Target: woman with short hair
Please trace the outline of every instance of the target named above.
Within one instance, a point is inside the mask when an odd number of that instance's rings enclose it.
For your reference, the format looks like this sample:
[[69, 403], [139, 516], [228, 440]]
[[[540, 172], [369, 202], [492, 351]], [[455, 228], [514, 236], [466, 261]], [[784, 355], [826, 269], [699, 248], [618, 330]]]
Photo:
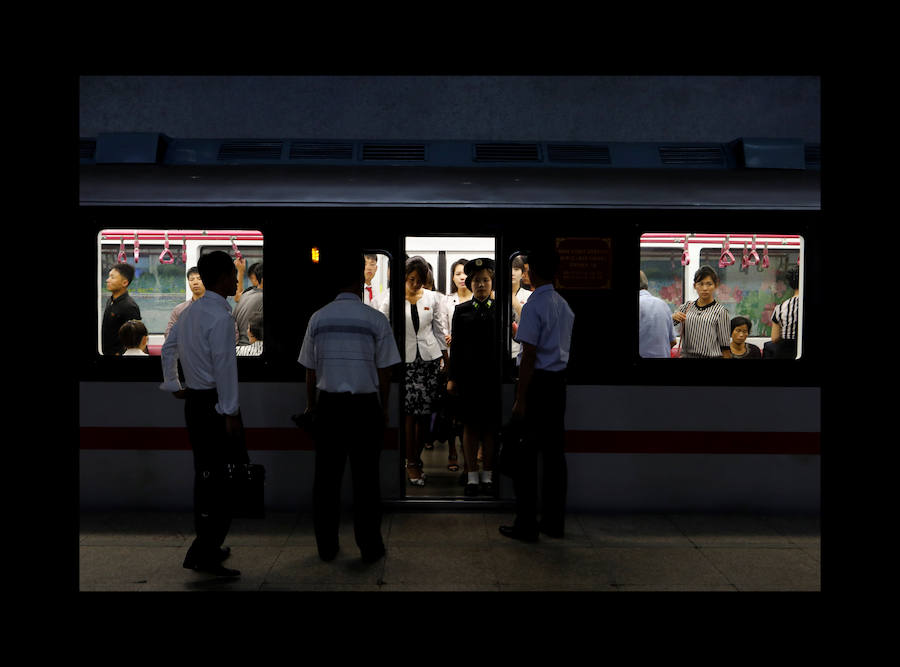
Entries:
[[701, 266], [694, 276], [694, 287], [699, 297], [694, 301], [688, 301], [672, 314], [673, 324], [677, 327], [681, 326], [681, 358], [731, 358], [731, 347], [729, 325], [729, 314], [726, 308], [715, 300], [715, 294], [720, 282], [717, 273], [709, 266]]
[[[466, 478], [465, 495], [471, 496], [480, 494], [493, 495], [492, 473], [495, 437], [500, 425], [500, 393], [499, 389], [500, 345], [496, 327], [497, 305], [492, 297], [494, 274], [494, 261], [488, 258], [480, 258], [468, 262], [465, 268], [467, 286], [473, 292], [473, 299], [457, 306], [452, 323], [453, 352], [450, 358], [447, 387], [448, 393], [458, 397], [457, 417], [463, 424], [463, 444]], [[483, 453], [482, 470], [478, 470], [477, 452], [480, 441]]]
[[428, 264], [422, 257], [414, 256], [407, 260], [405, 270], [405, 303], [406, 336], [405, 355], [405, 397], [404, 401], [406, 446], [406, 469], [410, 485], [423, 486], [425, 482], [420, 454], [430, 431], [430, 420], [440, 389], [440, 374], [446, 367], [448, 357], [444, 321], [444, 295], [424, 288], [428, 275]]

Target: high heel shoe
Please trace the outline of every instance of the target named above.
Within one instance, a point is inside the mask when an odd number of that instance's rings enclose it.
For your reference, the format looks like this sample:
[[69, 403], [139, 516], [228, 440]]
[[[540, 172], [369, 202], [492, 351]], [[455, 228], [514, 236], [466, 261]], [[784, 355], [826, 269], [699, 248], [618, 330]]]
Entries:
[[[407, 464], [406, 468], [407, 472], [408, 480], [411, 486], [425, 486], [425, 481], [424, 476], [421, 471], [419, 467], [415, 464]], [[411, 476], [410, 471], [414, 471], [413, 470], [418, 472], [419, 476], [415, 477]]]

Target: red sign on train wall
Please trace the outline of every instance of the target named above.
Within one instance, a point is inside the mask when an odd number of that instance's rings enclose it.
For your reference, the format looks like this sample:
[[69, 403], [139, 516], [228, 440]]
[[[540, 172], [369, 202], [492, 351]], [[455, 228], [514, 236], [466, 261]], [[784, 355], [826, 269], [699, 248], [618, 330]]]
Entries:
[[555, 285], [556, 289], [584, 290], [611, 289], [611, 238], [556, 238], [556, 247], [560, 257], [560, 264]]

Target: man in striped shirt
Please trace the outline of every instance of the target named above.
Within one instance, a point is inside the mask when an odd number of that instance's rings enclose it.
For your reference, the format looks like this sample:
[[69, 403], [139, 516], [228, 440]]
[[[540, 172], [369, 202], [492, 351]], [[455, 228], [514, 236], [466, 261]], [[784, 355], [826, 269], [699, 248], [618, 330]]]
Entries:
[[389, 321], [382, 314], [361, 301], [364, 264], [362, 250], [335, 248], [330, 253], [326, 247], [321, 257], [331, 285], [338, 293], [333, 301], [315, 312], [309, 320], [298, 360], [306, 369], [306, 415], [311, 417], [315, 451], [315, 467], [313, 493], [313, 522], [319, 556], [326, 561], [334, 560], [338, 552], [342, 480], [345, 464], [349, 458], [352, 473], [354, 536], [363, 561], [371, 564], [385, 554], [381, 532], [380, 455], [384, 440], [383, 432], [388, 420], [388, 402], [392, 369], [401, 359]]
[[792, 359], [796, 358], [800, 309], [799, 274], [799, 266], [794, 265], [787, 272], [786, 279], [789, 285], [793, 290], [793, 296], [777, 306], [773, 309], [771, 341], [776, 345], [776, 358], [783, 358]]
[[730, 358], [730, 318], [727, 309], [715, 300], [715, 294], [720, 279], [710, 266], [700, 266], [694, 277], [694, 287], [698, 295], [698, 300], [684, 303], [672, 316], [673, 322], [681, 327], [681, 358]]

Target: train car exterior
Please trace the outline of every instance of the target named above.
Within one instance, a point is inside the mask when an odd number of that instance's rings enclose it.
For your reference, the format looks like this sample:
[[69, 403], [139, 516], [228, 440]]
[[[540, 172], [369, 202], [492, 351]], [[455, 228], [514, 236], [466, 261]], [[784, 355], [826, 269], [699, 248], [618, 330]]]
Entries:
[[[509, 276], [512, 258], [527, 251], [537, 234], [554, 238], [565, 259], [558, 288], [577, 314], [570, 364], [566, 420], [570, 507], [574, 510], [653, 510], [734, 509], [819, 511], [823, 338], [810, 332], [821, 331], [824, 303], [818, 173], [812, 170], [606, 170], [437, 167], [245, 166], [84, 164], [81, 169], [78, 247], [83, 256], [98, 258], [82, 267], [79, 281], [96, 286], [111, 255], [133, 257], [135, 231], [146, 258], [160, 260], [167, 240], [182, 271], [210, 241], [232, 251], [258, 251], [265, 264], [265, 353], [240, 359], [241, 401], [251, 458], [267, 467], [267, 504], [273, 508], [304, 508], [311, 500], [313, 444], [289, 419], [305, 405], [304, 375], [297, 360], [307, 318], [335, 295], [319, 278], [312, 250], [350, 239], [382, 259], [379, 279], [394, 303], [402, 303], [401, 269], [403, 258], [415, 245], [442, 271], [463, 248], [428, 239], [474, 239], [497, 260], [497, 276]], [[799, 358], [739, 364], [714, 360], [642, 359], [637, 350], [637, 275], [651, 247], [681, 274], [681, 297], [690, 296], [690, 272], [709, 257], [719, 257], [726, 236], [740, 265], [745, 242], [773, 262], [801, 262], [804, 331]], [[79, 488], [82, 507], [183, 508], [191, 505], [192, 467], [180, 403], [161, 390], [159, 357], [113, 358], [98, 353], [98, 323], [104, 294], [94, 287], [77, 332]], [[403, 476], [401, 376], [397, 371], [391, 390], [391, 422], [383, 444], [382, 491], [385, 501], [411, 507], [469, 507], [508, 504], [513, 490], [503, 477], [495, 498], [472, 500], [446, 494], [412, 496]], [[510, 353], [497, 373], [508, 417], [515, 383], [515, 361]], [[497, 326], [510, 351], [511, 308], [505, 308]], [[402, 350], [402, 311], [387, 311]], [[497, 280], [497, 299], [509, 302], [508, 280]]]

